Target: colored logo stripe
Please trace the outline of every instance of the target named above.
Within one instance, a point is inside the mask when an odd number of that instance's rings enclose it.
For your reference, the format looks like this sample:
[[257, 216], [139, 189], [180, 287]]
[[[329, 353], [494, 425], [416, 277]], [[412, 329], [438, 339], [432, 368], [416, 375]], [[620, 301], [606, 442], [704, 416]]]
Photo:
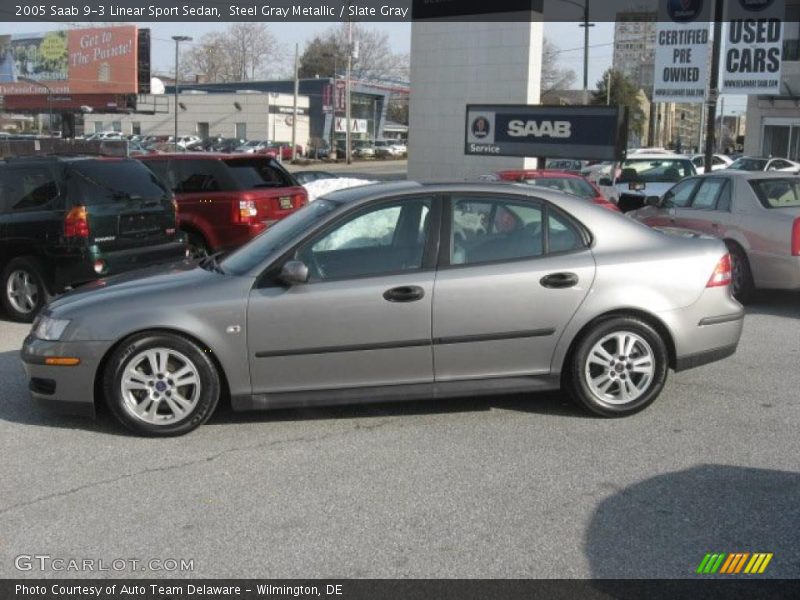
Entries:
[[762, 574], [773, 557], [773, 553], [745, 553], [707, 553], [695, 571], [699, 574], [738, 574], [742, 573], [747, 574]]

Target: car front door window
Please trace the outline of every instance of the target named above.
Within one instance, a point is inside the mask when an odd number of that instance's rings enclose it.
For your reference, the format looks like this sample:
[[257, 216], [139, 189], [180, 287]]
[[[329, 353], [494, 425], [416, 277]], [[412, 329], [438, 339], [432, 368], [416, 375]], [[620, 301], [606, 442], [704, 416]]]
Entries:
[[421, 269], [428, 232], [428, 219], [431, 203], [430, 199], [415, 199], [393, 203], [359, 213], [299, 249], [296, 256], [309, 266], [311, 282], [347, 278], [375, 276]]

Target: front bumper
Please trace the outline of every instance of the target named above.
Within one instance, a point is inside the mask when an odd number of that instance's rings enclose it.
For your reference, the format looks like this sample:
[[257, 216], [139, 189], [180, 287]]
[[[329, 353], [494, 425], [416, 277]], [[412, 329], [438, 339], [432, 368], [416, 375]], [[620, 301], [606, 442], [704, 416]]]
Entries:
[[[29, 380], [29, 388], [32, 398], [37, 402], [63, 413], [90, 416], [95, 415], [95, 403], [94, 384], [101, 360], [113, 342], [56, 342], [40, 340], [29, 335], [25, 340], [20, 354]], [[45, 364], [46, 358], [73, 357], [80, 359], [80, 364], [73, 366], [51, 366]]]

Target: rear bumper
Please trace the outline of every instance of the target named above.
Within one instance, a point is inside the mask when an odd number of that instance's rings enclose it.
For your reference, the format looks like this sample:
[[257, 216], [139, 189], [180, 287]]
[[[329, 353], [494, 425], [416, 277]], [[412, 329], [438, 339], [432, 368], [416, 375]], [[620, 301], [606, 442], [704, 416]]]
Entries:
[[[123, 250], [105, 252], [94, 246], [78, 255], [67, 255], [54, 257], [55, 271], [55, 292], [63, 291], [66, 287], [71, 287], [92, 281], [102, 277], [108, 277], [141, 268], [183, 260], [186, 256], [186, 244], [181, 240], [157, 245], [139, 247]], [[98, 260], [104, 260], [106, 264], [106, 270], [100, 274], [96, 273], [94, 269], [94, 263]]]
[[[28, 379], [29, 390], [34, 401], [60, 413], [87, 416], [95, 416], [94, 382], [100, 362], [111, 345], [111, 342], [52, 342], [41, 340], [29, 336], [25, 339], [21, 352], [21, 356]], [[50, 366], [43, 363], [47, 357], [80, 357], [80, 364], [76, 366]]]
[[669, 329], [674, 343], [675, 355], [674, 367], [677, 372], [711, 363], [728, 357], [735, 353], [742, 333], [745, 314], [744, 308], [731, 296], [728, 288], [707, 288], [701, 297], [694, 305], [680, 310], [665, 312], [658, 315]]

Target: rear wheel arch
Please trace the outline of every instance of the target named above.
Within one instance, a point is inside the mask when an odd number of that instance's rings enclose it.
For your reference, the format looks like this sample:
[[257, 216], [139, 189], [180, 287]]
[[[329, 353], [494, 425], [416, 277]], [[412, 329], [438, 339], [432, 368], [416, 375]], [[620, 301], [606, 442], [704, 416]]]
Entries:
[[569, 370], [568, 367], [573, 359], [577, 346], [586, 335], [601, 322], [618, 317], [630, 317], [639, 319], [652, 327], [662, 338], [667, 348], [670, 368], [675, 369], [677, 361], [674, 340], [667, 326], [657, 317], [651, 313], [638, 309], [628, 308], [612, 310], [597, 316], [583, 326], [571, 341], [562, 363], [560, 372], [562, 379]]
[[133, 338], [143, 335], [152, 335], [167, 334], [181, 337], [195, 344], [206, 351], [217, 372], [220, 382], [220, 403], [229, 403], [230, 389], [226, 373], [215, 352], [203, 341], [193, 335], [181, 330], [166, 328], [154, 328], [129, 332], [125, 336], [109, 347], [99, 362], [94, 378], [93, 390], [94, 394], [93, 401], [96, 411], [102, 404], [105, 374], [110, 359], [118, 348]]

